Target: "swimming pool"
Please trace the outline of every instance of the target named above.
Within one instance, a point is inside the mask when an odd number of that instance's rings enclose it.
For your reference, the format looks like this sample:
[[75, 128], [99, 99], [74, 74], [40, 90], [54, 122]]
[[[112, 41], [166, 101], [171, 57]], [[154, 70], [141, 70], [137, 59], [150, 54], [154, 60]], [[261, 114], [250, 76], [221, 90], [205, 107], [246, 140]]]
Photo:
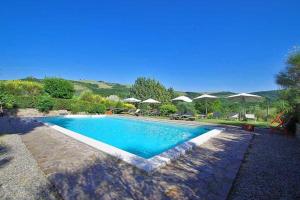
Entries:
[[[114, 151], [119, 157], [126, 156], [125, 161], [131, 160], [130, 162], [132, 165], [132, 160], [139, 163], [142, 159], [144, 163], [148, 161], [160, 159], [160, 160], [167, 156], [161, 156], [165, 153], [176, 147], [180, 146], [185, 150], [187, 144], [186, 142], [198, 137], [208, 132], [212, 131], [213, 128], [205, 126], [193, 126], [162, 122], [140, 120], [122, 117], [116, 117], [102, 116], [100, 117], [49, 117], [41, 118], [40, 121], [47, 123], [60, 131], [68, 134], [68, 135], [88, 144], [92, 142], [100, 145], [99, 149], [107, 153], [112, 154]], [[127, 156], [131, 157], [129, 160]]]

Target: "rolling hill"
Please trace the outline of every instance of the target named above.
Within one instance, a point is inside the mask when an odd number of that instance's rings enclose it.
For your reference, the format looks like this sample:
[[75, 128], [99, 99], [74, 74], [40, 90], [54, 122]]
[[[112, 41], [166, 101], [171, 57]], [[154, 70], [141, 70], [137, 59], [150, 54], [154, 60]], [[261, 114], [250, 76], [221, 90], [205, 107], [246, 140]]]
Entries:
[[[121, 84], [117, 83], [112, 83], [104, 81], [86, 80], [70, 80], [74, 85], [76, 93], [76, 95], [80, 95], [82, 92], [87, 91], [92, 91], [92, 92], [103, 96], [116, 95], [117, 95], [122, 98], [127, 97], [129, 96], [130, 92], [130, 85]], [[254, 94], [262, 96], [271, 100], [272, 101], [278, 99], [280, 91], [281, 90], [271, 90], [269, 91], [262, 91], [252, 92], [252, 94]], [[185, 95], [191, 97], [189, 98], [194, 98], [204, 93], [204, 92], [177, 91], [175, 92], [179, 95]], [[236, 94], [236, 93], [228, 91], [222, 91], [218, 92], [214, 92], [209, 94], [214, 95], [222, 98], [231, 95]], [[41, 81], [43, 80], [30, 77], [31, 78], [26, 78], [21, 80], [27, 80], [39, 82], [43, 82]]]

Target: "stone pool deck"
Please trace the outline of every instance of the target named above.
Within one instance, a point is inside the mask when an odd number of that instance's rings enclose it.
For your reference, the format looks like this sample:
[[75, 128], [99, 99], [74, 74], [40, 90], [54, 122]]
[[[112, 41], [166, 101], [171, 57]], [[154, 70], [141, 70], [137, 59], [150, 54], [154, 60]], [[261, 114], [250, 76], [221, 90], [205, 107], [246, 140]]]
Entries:
[[[34, 190], [28, 190], [28, 194], [37, 198], [22, 198], [25, 199], [132, 199], [227, 199], [269, 199], [273, 193], [265, 196], [264, 187], [280, 188], [282, 184], [279, 177], [273, 184], [271, 176], [280, 176], [290, 180], [285, 182], [292, 187], [287, 191], [287, 186], [281, 189], [281, 199], [293, 199], [291, 197], [297, 197], [300, 180], [299, 175], [300, 148], [298, 140], [290, 139], [280, 136], [274, 140], [270, 140], [270, 134], [262, 132], [254, 135], [234, 127], [226, 127], [226, 131], [211, 139], [207, 142], [189, 152], [170, 164], [151, 174], [146, 173], [132, 166], [62, 134], [50, 128], [35, 122], [24, 122], [19, 119], [0, 119], [0, 133], [12, 133], [0, 137], [0, 139], [8, 149], [17, 149], [16, 144], [21, 151], [11, 150], [12, 159], [2, 165], [2, 159], [0, 153], [0, 175], [5, 174], [14, 183], [18, 183], [23, 176], [33, 178], [29, 180], [43, 180], [33, 185]], [[6, 199], [23, 199], [16, 195], [22, 186], [17, 184], [13, 187], [9, 187], [9, 182], [4, 180], [0, 177], [0, 197], [10, 197]], [[8, 174], [9, 171], [14, 170], [16, 165], [25, 165], [27, 173]], [[291, 163], [285, 159], [290, 154], [294, 157]], [[25, 158], [28, 162], [18, 158], [23, 157], [21, 152], [27, 152]], [[271, 186], [263, 181], [265, 177], [272, 182]], [[28, 188], [33, 187], [28, 181], [24, 183]], [[258, 186], [247, 186], [247, 183], [254, 184], [261, 184]], [[288, 172], [282, 173], [287, 165]], [[283, 152], [286, 146], [292, 146]], [[39, 175], [30, 177], [30, 173]], [[278, 150], [273, 154], [274, 148]], [[281, 166], [281, 171], [276, 169]], [[41, 185], [35, 188], [34, 185]], [[255, 196], [257, 192], [261, 193]]]

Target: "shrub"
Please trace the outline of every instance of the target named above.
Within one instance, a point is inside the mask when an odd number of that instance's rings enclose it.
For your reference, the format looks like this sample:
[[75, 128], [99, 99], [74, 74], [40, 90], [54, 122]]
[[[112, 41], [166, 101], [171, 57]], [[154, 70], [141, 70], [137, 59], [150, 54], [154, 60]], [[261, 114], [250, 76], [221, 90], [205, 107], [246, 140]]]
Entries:
[[180, 102], [177, 104], [177, 108], [181, 115], [182, 114], [189, 114], [193, 115], [197, 112], [196, 111], [193, 104], [191, 103]]
[[169, 104], [165, 104], [161, 106], [160, 105], [160, 110], [161, 114], [165, 116], [176, 113], [177, 111], [177, 109], [175, 105]]
[[88, 112], [94, 114], [103, 114], [106, 110], [106, 106], [103, 104], [93, 104], [89, 106]]
[[50, 112], [48, 111], [52, 110], [53, 106], [54, 106], [54, 102], [52, 98], [50, 96], [46, 95], [42, 96], [41, 95], [38, 99], [36, 108], [41, 112]]
[[11, 94], [1, 92], [0, 95], [0, 106], [1, 110], [4, 106], [4, 108], [8, 108], [9, 109], [14, 107], [15, 103], [15, 101], [14, 96], [10, 95]]
[[75, 91], [74, 88], [73, 84], [69, 81], [63, 79], [57, 78], [45, 78], [44, 82], [44, 86], [45, 92], [46, 92], [51, 96], [55, 98], [71, 99], [73, 96]]
[[43, 93], [43, 88], [42, 84], [36, 82], [28, 81], [15, 80], [11, 80], [9, 81], [5, 81], [2, 86], [4, 90], [8, 93], [12, 95], [27, 95], [34, 96], [39, 95]]
[[73, 101], [71, 105], [71, 112], [74, 114], [81, 112], [88, 112], [90, 104], [89, 102], [78, 100], [74, 101]]
[[35, 108], [37, 105], [37, 100], [38, 100], [36, 96], [15, 96], [15, 99], [16, 107], [21, 108]]
[[136, 108], [135, 105], [128, 103], [124, 103], [124, 105], [123, 105], [125, 109], [131, 110], [129, 109], [135, 109]]
[[72, 108], [72, 104], [74, 100], [72, 99], [54, 99], [54, 103], [53, 110], [71, 110]]

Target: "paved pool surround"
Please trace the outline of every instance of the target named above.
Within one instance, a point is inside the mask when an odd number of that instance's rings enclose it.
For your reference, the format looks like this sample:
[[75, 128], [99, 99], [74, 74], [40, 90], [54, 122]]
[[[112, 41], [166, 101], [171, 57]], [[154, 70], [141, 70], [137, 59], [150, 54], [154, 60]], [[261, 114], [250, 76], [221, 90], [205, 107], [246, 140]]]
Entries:
[[[211, 126], [213, 129], [207, 132], [189, 140], [170, 149], [160, 154], [147, 159], [141, 157], [113, 146], [97, 140], [88, 137], [57, 125], [45, 122], [40, 121], [39, 118], [31, 118], [37, 121], [66, 135], [90, 146], [101, 151], [118, 158], [132, 165], [149, 173], [154, 171], [166, 165], [179, 157], [184, 154], [188, 151], [193, 149], [194, 147], [199, 146], [213, 137], [216, 136], [224, 130], [224, 128], [222, 128]], [[107, 117], [104, 115], [69, 115], [65, 116], [60, 117], [73, 118], [81, 118], [85, 117], [89, 118], [100, 118]], [[187, 124], [183, 122], [170, 122], [168, 121], [164, 123], [173, 123], [177, 124], [193, 126], [198, 126], [193, 124]], [[162, 121], [160, 120], [150, 119], [145, 119], [133, 118], [137, 120], [150, 121]]]

